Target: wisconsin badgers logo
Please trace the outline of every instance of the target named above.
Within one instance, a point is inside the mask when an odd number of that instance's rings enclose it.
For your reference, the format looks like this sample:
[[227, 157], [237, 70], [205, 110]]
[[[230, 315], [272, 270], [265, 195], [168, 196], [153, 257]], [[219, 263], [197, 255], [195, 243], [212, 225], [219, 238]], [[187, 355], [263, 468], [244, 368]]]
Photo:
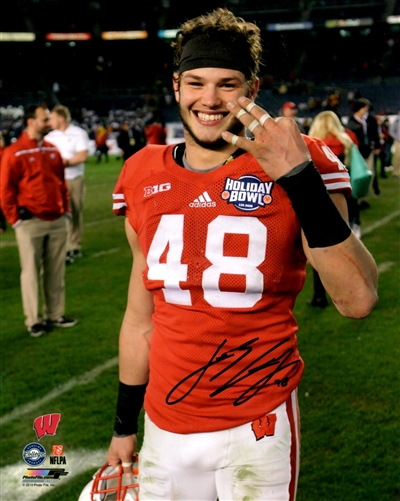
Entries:
[[252, 429], [257, 441], [267, 436], [273, 436], [275, 432], [275, 426], [277, 418], [275, 414], [269, 414], [257, 419], [252, 422]]
[[34, 420], [33, 427], [36, 433], [38, 440], [42, 439], [46, 435], [55, 435], [58, 425], [60, 421], [61, 415], [60, 413], [55, 413], [51, 414], [48, 414], [38, 417]]

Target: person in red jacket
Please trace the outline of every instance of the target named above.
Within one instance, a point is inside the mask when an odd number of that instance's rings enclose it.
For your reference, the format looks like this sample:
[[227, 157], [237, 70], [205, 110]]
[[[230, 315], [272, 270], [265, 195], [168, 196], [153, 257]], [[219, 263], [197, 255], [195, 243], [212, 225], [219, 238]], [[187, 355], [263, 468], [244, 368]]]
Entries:
[[[23, 308], [25, 316], [25, 323], [32, 337], [39, 337], [52, 327], [70, 327], [76, 324], [76, 319], [64, 316], [65, 291], [64, 280], [66, 243], [68, 226], [66, 216], [70, 216], [67, 186], [64, 177], [64, 164], [57, 148], [42, 138], [49, 132], [49, 111], [45, 106], [32, 104], [25, 107], [24, 118], [25, 129], [18, 140], [4, 150], [1, 166], [1, 188], [0, 197], [4, 214], [6, 218], [15, 231], [19, 251], [21, 270], [21, 287]], [[42, 271], [43, 298], [43, 315], [39, 315], [39, 276]]]
[[167, 136], [165, 127], [164, 127], [162, 119], [159, 113], [154, 113], [152, 119], [146, 127], [145, 125], [144, 132], [147, 144], [158, 144], [165, 145], [167, 144], [166, 140]]

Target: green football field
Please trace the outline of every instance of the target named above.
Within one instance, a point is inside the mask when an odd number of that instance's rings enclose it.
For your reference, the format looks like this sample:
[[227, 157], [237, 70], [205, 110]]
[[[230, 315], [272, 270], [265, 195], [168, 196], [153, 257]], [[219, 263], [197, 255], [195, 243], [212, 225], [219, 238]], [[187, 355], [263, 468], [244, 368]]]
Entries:
[[[131, 265], [131, 254], [125, 237], [123, 219], [112, 214], [112, 192], [122, 165], [122, 160], [111, 157], [110, 162], [97, 164], [93, 156], [87, 164], [86, 175], [87, 190], [85, 203], [83, 256], [66, 269], [66, 315], [78, 318], [77, 327], [57, 330], [36, 339], [30, 337], [24, 325], [20, 294], [18, 253], [12, 228], [0, 237], [0, 269], [1, 399], [0, 426], [1, 444], [0, 467], [1, 501], [75, 501], [95, 470], [102, 465], [112, 432], [118, 381], [117, 351], [119, 329], [124, 312]], [[400, 182], [390, 176], [380, 180], [381, 196], [369, 198], [371, 207], [361, 212], [363, 241], [375, 258], [379, 268], [379, 303], [370, 316], [362, 321], [343, 318], [331, 303], [327, 309], [313, 309], [305, 303], [312, 296], [312, 274], [310, 268], [304, 289], [298, 298], [295, 310], [299, 325], [298, 342], [306, 368], [299, 390], [302, 436], [302, 458], [297, 501], [392, 501], [400, 499], [399, 425], [400, 375], [399, 339], [400, 257], [399, 239], [400, 217]], [[63, 445], [66, 464], [56, 465], [68, 472], [54, 487], [24, 487], [21, 482], [27, 468], [22, 458], [22, 451], [27, 444], [38, 441], [33, 425], [36, 417], [55, 413], [62, 414], [56, 434], [42, 437], [39, 443], [46, 449], [47, 457], [41, 468], [49, 468], [52, 445]]]

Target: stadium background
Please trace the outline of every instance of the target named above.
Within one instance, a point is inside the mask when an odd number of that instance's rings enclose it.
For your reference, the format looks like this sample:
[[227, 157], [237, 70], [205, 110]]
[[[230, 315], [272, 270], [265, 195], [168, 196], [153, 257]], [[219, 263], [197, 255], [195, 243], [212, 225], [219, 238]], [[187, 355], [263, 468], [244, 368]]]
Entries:
[[[345, 116], [350, 112], [348, 101], [349, 91], [370, 98], [377, 113], [388, 114], [397, 113], [399, 105], [400, 71], [400, 24], [393, 22], [400, 13], [400, 4], [394, 0], [277, 0], [265, 2], [257, 0], [237, 0], [190, 2], [183, 0], [153, 0], [146, 2], [115, 0], [19, 0], [7, 3], [7, 15], [0, 15], [0, 32], [31, 32], [36, 36], [33, 42], [1, 42], [0, 87], [0, 106], [22, 105], [29, 101], [44, 100], [51, 106], [59, 101], [71, 108], [74, 119], [81, 120], [81, 108], [92, 109], [100, 116], [107, 116], [110, 109], [138, 109], [152, 98], [163, 110], [167, 122], [178, 119], [175, 104], [170, 100], [171, 90], [171, 59], [170, 38], [160, 38], [160, 30], [175, 30], [182, 21], [218, 6], [226, 6], [236, 14], [254, 22], [261, 28], [264, 42], [264, 52], [259, 101], [276, 115], [284, 101], [292, 100], [301, 104], [298, 116], [314, 116], [334, 91], [340, 95], [339, 111]], [[126, 31], [147, 31], [147, 38], [132, 40], [103, 40], [103, 32]], [[48, 40], [49, 33], [89, 33], [90, 40]], [[349, 19], [349, 27], [339, 25]], [[59, 88], [57, 92], [52, 91], [56, 82]], [[299, 29], [299, 23], [304, 23], [305, 29]]]
[[[150, 0], [146, 2], [67, 0], [17, 0], [7, 3], [0, 16], [0, 127], [21, 126], [21, 105], [42, 100], [50, 106], [60, 101], [71, 109], [74, 120], [82, 122], [83, 110], [91, 110], [97, 119], [107, 121], [121, 110], [134, 112], [150, 105], [162, 110], [167, 124], [179, 121], [171, 93], [171, 59], [170, 40], [158, 37], [159, 30], [175, 29], [183, 20], [223, 5], [261, 27], [265, 48], [259, 103], [277, 115], [283, 102], [290, 100], [299, 104], [299, 117], [311, 117], [329, 105], [331, 96], [339, 96], [338, 110], [343, 117], [350, 113], [350, 100], [358, 94], [373, 102], [373, 112], [393, 117], [400, 110], [400, 24], [388, 22], [400, 15], [400, 5], [393, 0], [275, 0], [269, 1], [243, 0], [190, 2], [181, 0]], [[85, 207], [84, 258], [67, 269], [67, 313], [78, 317], [78, 325], [66, 333], [58, 331], [38, 339], [30, 339], [22, 323], [18, 256], [13, 233], [10, 229], [0, 237], [1, 434], [0, 475], [0, 501], [33, 500], [75, 501], [97, 467], [103, 463], [112, 428], [118, 372], [116, 359], [118, 331], [124, 312], [131, 257], [121, 221], [111, 215], [111, 194], [122, 164], [118, 157], [100, 165], [92, 155], [86, 167], [87, 194]], [[298, 501], [391, 501], [400, 499], [399, 470], [399, 268], [399, 183], [389, 178], [381, 181], [381, 194], [362, 215], [363, 241], [376, 258], [380, 272], [379, 305], [369, 318], [358, 322], [341, 317], [332, 307], [316, 312], [305, 305], [312, 292], [312, 281], [308, 280], [295, 308], [300, 327], [299, 344], [307, 368], [299, 393], [303, 429], [302, 462]], [[69, 475], [55, 488], [23, 488], [21, 482], [26, 466], [20, 455], [25, 445], [37, 439], [31, 425], [37, 416], [57, 412], [62, 414], [57, 434], [39, 441], [50, 454], [52, 444], [63, 444]], [[140, 40], [103, 40], [103, 31], [147, 30], [148, 37]], [[90, 41], [48, 41], [47, 33], [90, 33]], [[4, 42], [10, 32], [35, 34], [33, 42]], [[350, 27], [327, 28], [328, 20], [351, 20]], [[299, 23], [312, 23], [308, 29], [299, 29]], [[291, 23], [293, 30], [284, 30], [282, 24]], [[281, 27], [272, 31], [267, 26], [276, 23]]]

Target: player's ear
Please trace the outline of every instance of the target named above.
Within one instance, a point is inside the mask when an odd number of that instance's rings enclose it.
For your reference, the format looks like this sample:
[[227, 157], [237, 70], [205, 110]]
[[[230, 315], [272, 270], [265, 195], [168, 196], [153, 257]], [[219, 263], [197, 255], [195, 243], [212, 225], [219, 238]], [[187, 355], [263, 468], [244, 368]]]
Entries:
[[174, 72], [173, 75], [173, 88], [175, 96], [176, 101], [179, 102], [179, 85], [180, 81], [179, 74], [176, 72]]
[[256, 78], [252, 83], [249, 90], [249, 94], [248, 96], [251, 100], [255, 101], [256, 98], [258, 93], [260, 81], [259, 78]]

